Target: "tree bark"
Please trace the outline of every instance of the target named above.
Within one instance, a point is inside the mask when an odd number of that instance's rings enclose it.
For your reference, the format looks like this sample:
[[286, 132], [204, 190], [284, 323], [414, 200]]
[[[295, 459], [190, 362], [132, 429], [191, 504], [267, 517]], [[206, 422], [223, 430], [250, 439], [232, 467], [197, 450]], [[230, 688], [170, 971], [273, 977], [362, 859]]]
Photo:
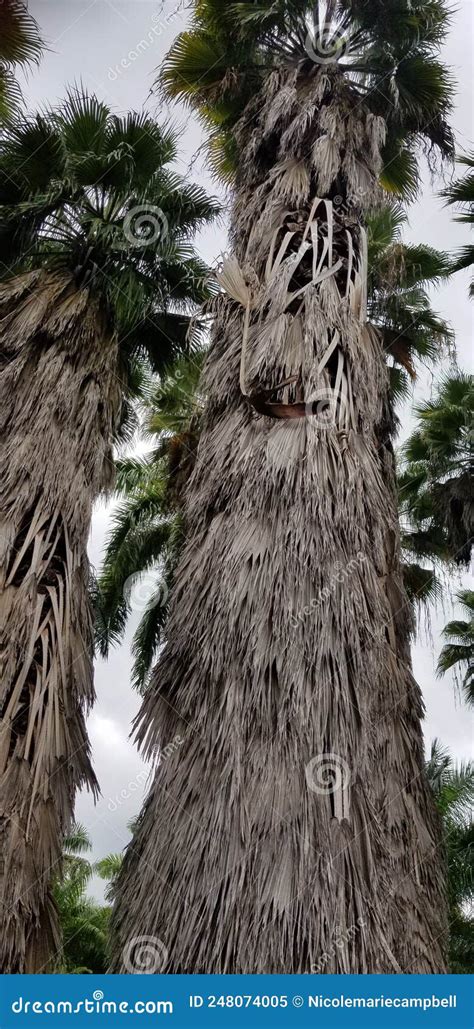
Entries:
[[[184, 742], [159, 764], [121, 874], [114, 917], [115, 953], [112, 970], [187, 973], [423, 973], [444, 971], [445, 907], [437, 818], [424, 774], [421, 695], [410, 668], [411, 609], [402, 584], [393, 457], [387, 429], [388, 379], [380, 339], [366, 323], [365, 296], [367, 268], [364, 212], [381, 199], [377, 183], [385, 127], [356, 101], [336, 69], [324, 69], [302, 79], [297, 71], [275, 73], [242, 120], [238, 134], [242, 152], [231, 231], [235, 257], [224, 262], [211, 349], [202, 386], [208, 400], [195, 468], [186, 493], [187, 544], [176, 577], [165, 646], [138, 719], [138, 740], [149, 757], [178, 737]], [[270, 391], [305, 417], [275, 418], [259, 413], [254, 401]]]
[[93, 500], [111, 481], [113, 466], [111, 450], [112, 427], [118, 411], [120, 392], [117, 377], [117, 347], [87, 290], [78, 290], [68, 278], [35, 271], [0, 286], [0, 332], [2, 337], [0, 427], [3, 472], [0, 499], [0, 966], [3, 973], [48, 971], [50, 959], [60, 942], [50, 887], [52, 877], [59, 873], [63, 839], [71, 825], [76, 790], [85, 786], [96, 793], [98, 787], [91, 767], [85, 717], [94, 699], [92, 667], [92, 635], [87, 548]]

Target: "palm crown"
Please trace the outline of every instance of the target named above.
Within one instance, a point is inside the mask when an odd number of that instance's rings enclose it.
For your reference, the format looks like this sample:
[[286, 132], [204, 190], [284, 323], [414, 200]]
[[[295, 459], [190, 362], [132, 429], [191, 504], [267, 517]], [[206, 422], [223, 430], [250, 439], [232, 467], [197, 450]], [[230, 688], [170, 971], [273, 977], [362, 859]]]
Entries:
[[305, 0], [272, 0], [223, 4], [218, 0], [194, 0], [192, 28], [178, 36], [165, 61], [161, 79], [167, 94], [187, 101], [198, 110], [210, 132], [209, 146], [215, 169], [225, 177], [233, 176], [238, 152], [234, 130], [245, 109], [250, 110], [255, 95], [276, 66], [296, 66], [307, 79], [319, 68], [345, 78], [357, 103], [363, 100], [368, 109], [385, 120], [387, 127], [382, 182], [387, 189], [412, 196], [418, 184], [417, 148], [424, 141], [443, 155], [453, 156], [453, 138], [446, 122], [453, 94], [451, 79], [437, 57], [449, 23], [449, 9], [443, 0], [332, 0], [312, 4]]
[[72, 90], [62, 106], [10, 127], [0, 147], [0, 240], [3, 252], [9, 254], [10, 267], [3, 266], [2, 277], [39, 266], [69, 274], [78, 287], [85, 286], [98, 298], [122, 343], [122, 356], [146, 356], [153, 370], [160, 370], [184, 344], [188, 327], [187, 304], [201, 301], [206, 294], [206, 269], [189, 241], [198, 228], [216, 215], [219, 206], [198, 186], [185, 182], [169, 167], [176, 155], [176, 137], [169, 128], [161, 128], [146, 114], [132, 113], [120, 118], [96, 98]]
[[2, 0], [0, 7], [0, 122], [8, 119], [21, 99], [21, 92], [13, 71], [15, 65], [26, 66], [30, 63], [39, 61], [42, 49], [42, 45], [37, 24], [34, 18], [28, 13], [26, 4], [21, 0]]

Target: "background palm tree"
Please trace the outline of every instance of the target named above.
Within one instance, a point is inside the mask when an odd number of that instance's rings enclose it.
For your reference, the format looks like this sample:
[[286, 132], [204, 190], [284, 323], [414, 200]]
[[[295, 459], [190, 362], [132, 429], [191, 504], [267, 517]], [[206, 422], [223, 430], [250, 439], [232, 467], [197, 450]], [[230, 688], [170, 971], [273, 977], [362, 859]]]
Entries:
[[456, 765], [447, 751], [435, 740], [432, 745], [430, 759], [427, 764], [427, 773], [443, 823], [445, 845], [447, 856], [450, 935], [449, 961], [450, 971], [456, 974], [464, 973], [470, 974], [474, 965], [474, 923], [472, 907], [474, 899], [474, 824], [472, 818], [474, 799], [474, 766], [472, 762]]
[[[468, 169], [468, 171], [440, 194], [447, 199], [448, 204], [457, 205], [462, 209], [462, 213], [454, 219], [472, 226], [474, 222], [474, 154], [458, 156], [457, 161]], [[470, 243], [460, 250], [453, 263], [453, 272], [472, 267], [474, 263], [474, 244]], [[474, 297], [474, 278], [470, 286], [470, 295]]]
[[217, 205], [198, 187], [184, 181], [169, 168], [176, 154], [176, 137], [143, 113], [117, 117], [94, 97], [71, 92], [61, 107], [11, 125], [0, 145], [0, 245], [9, 258], [0, 287], [0, 323], [3, 342], [0, 415], [3, 465], [7, 470], [0, 493], [0, 586], [3, 591], [0, 780], [3, 802], [0, 824], [0, 900], [9, 918], [0, 937], [0, 964], [5, 972], [32, 971], [54, 945], [54, 919], [49, 890], [51, 871], [61, 854], [62, 838], [70, 826], [75, 789], [86, 786], [95, 792], [98, 786], [91, 768], [84, 716], [94, 699], [92, 671], [92, 615], [88, 592], [89, 572], [87, 546], [93, 501], [113, 484], [112, 444], [130, 423], [131, 400], [144, 384], [143, 367], [155, 374], [186, 348], [190, 306], [206, 297], [206, 270], [189, 241], [198, 228], [216, 215]]
[[[335, 954], [326, 972], [442, 972], [445, 912], [437, 846], [438, 823], [424, 771], [420, 693], [410, 670], [408, 602], [401, 576], [388, 376], [380, 334], [366, 322], [367, 214], [382, 201], [382, 186], [413, 197], [418, 181], [416, 151], [422, 137], [442, 155], [453, 155], [452, 137], [445, 121], [452, 100], [449, 77], [437, 59], [449, 14], [443, 2], [332, 2], [324, 6], [298, 0], [229, 4], [206, 0], [194, 4], [191, 29], [178, 37], [165, 63], [162, 82], [169, 95], [189, 101], [207, 126], [214, 167], [233, 177], [232, 255], [223, 262], [210, 351], [202, 387], [206, 400], [194, 472], [184, 495], [186, 542], [175, 577], [164, 647], [137, 722], [137, 737], [146, 757], [179, 732], [187, 743], [160, 765], [119, 876], [113, 970], [124, 971], [124, 947], [141, 932], [161, 940], [169, 955], [161, 970], [183, 973], [304, 972], [325, 952]], [[340, 951], [331, 947], [335, 926], [352, 926], [363, 910], [366, 930]], [[335, 575], [351, 563], [352, 575]]]
[[418, 425], [404, 446], [402, 455], [403, 465], [399, 481], [400, 506], [407, 523], [405, 538], [407, 546], [420, 556], [436, 556], [466, 567], [470, 560], [474, 527], [474, 505], [472, 495], [472, 430], [474, 407], [474, 393], [472, 376], [459, 372], [444, 378], [438, 385], [433, 398], [417, 408]]
[[132, 684], [141, 690], [145, 689], [151, 667], [162, 638], [168, 610], [168, 598], [174, 572], [184, 537], [181, 513], [183, 486], [192, 470], [198, 437], [199, 416], [202, 410], [198, 389], [203, 357], [202, 353], [179, 359], [150, 395], [146, 408], [147, 436], [158, 440], [156, 447], [143, 459], [124, 459], [117, 461], [116, 493], [124, 499], [114, 512], [112, 529], [108, 537], [103, 565], [95, 593], [97, 644], [102, 657], [108, 656], [110, 646], [121, 642], [133, 605], [134, 585], [139, 593], [142, 615], [132, 643], [133, 664]]
[[0, 125], [11, 118], [21, 99], [21, 91], [15, 76], [15, 66], [27, 67], [30, 63], [39, 61], [43, 47], [36, 21], [28, 12], [24, 0], [2, 0], [0, 7]]
[[91, 841], [84, 826], [74, 824], [63, 844], [62, 869], [60, 875], [56, 876], [53, 883], [53, 893], [59, 917], [59, 939], [54, 968], [57, 973], [76, 974], [90, 973], [101, 974], [107, 972], [110, 910], [109, 906], [99, 905], [87, 896], [86, 889], [95, 872], [108, 883], [105, 893], [105, 900], [110, 899], [112, 882], [120, 866], [121, 856], [112, 854], [93, 865], [82, 855], [92, 849]]
[[470, 706], [474, 706], [474, 592], [470, 590], [462, 590], [456, 594], [456, 598], [467, 618], [453, 620], [446, 625], [443, 631], [443, 635], [448, 642], [444, 646], [439, 657], [438, 668], [438, 675], [444, 675], [449, 669], [454, 669], [456, 679], [466, 701]]

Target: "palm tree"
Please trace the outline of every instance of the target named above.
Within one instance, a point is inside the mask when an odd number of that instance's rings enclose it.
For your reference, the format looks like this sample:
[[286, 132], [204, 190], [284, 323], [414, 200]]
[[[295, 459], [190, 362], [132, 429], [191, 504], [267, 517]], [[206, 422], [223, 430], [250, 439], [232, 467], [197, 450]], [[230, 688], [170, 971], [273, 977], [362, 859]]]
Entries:
[[[153, 661], [163, 641], [172, 579], [184, 538], [184, 526], [180, 514], [183, 486], [190, 474], [197, 445], [203, 399], [199, 394], [199, 382], [203, 358], [202, 354], [180, 358], [149, 398], [147, 419], [148, 433], [160, 442], [144, 459], [122, 459], [117, 462], [116, 492], [124, 499], [114, 514], [96, 597], [98, 646], [102, 656], [107, 657], [111, 646], [122, 641], [132, 606], [130, 584], [135, 583], [135, 604], [143, 613], [132, 643], [133, 664], [132, 684], [141, 691], [145, 690]], [[436, 284], [445, 275], [449, 264], [447, 256], [424, 245], [412, 246], [402, 243], [401, 230], [407, 219], [399, 204], [392, 203], [368, 218], [369, 286], [368, 292], [370, 317], [381, 333], [390, 379], [391, 402], [395, 410], [397, 401], [408, 396], [419, 361], [434, 363], [451, 350], [452, 336], [449, 326], [434, 312], [422, 283]], [[436, 575], [412, 560], [411, 547], [407, 545], [409, 559], [402, 565], [405, 587], [410, 597], [419, 605], [437, 598], [440, 588]]]
[[198, 424], [201, 407], [198, 389], [203, 353], [179, 358], [153, 391], [147, 404], [147, 433], [158, 442], [156, 446], [144, 459], [129, 458], [117, 461], [116, 493], [124, 499], [114, 513], [100, 577], [95, 589], [96, 635], [99, 652], [107, 658], [110, 646], [121, 642], [133, 605], [143, 613], [132, 643], [133, 657], [132, 684], [140, 690], [145, 689], [152, 664], [162, 640], [168, 609], [168, 598], [174, 572], [183, 542], [183, 525], [180, 511], [183, 487], [192, 469], [198, 438]]
[[117, 117], [94, 97], [72, 92], [58, 109], [11, 126], [0, 147], [0, 240], [9, 260], [0, 285], [0, 320], [2, 336], [0, 427], [5, 475], [0, 496], [0, 585], [2, 596], [2, 642], [0, 786], [4, 803], [0, 823], [0, 898], [8, 919], [0, 936], [0, 964], [5, 972], [34, 971], [49, 936], [49, 881], [72, 817], [75, 789], [86, 786], [95, 793], [98, 788], [90, 763], [85, 716], [94, 699], [92, 671], [92, 613], [88, 595], [89, 569], [86, 551], [93, 501], [113, 483], [112, 442], [126, 427], [133, 397], [143, 380], [142, 366], [159, 373], [186, 345], [190, 306], [204, 298], [206, 269], [189, 242], [198, 227], [215, 216], [217, 208], [200, 187], [182, 181], [168, 166], [176, 155], [176, 138], [143, 113]]
[[443, 630], [443, 635], [448, 642], [444, 646], [439, 657], [438, 668], [438, 674], [442, 677], [449, 669], [454, 669], [456, 679], [459, 683], [465, 699], [470, 706], [474, 706], [474, 592], [470, 590], [462, 590], [456, 594], [456, 598], [464, 610], [466, 618], [454, 620], [448, 623]]
[[[412, 676], [409, 649], [410, 613], [401, 574], [388, 376], [379, 332], [367, 322], [367, 214], [381, 199], [382, 187], [414, 195], [418, 179], [416, 149], [422, 137], [442, 154], [452, 155], [452, 140], [444, 119], [451, 103], [448, 76], [436, 58], [449, 16], [443, 2], [330, 2], [324, 7], [299, 0], [228, 4], [198, 0], [191, 29], [178, 37], [165, 63], [162, 81], [169, 95], [188, 100], [208, 126], [213, 165], [233, 178], [232, 253], [222, 264], [211, 345], [202, 386], [206, 400], [195, 466], [184, 497], [186, 541], [175, 576], [164, 646], [137, 723], [137, 738], [147, 757], [179, 733], [185, 744], [159, 765], [120, 875], [114, 919], [116, 973], [130, 967], [130, 941], [142, 934], [160, 940], [158, 970], [179, 973], [301, 973], [330, 953], [326, 973], [439, 972], [444, 969], [445, 906], [438, 850], [438, 821], [424, 771], [420, 692]], [[338, 949], [332, 945], [337, 927], [353, 928], [363, 916], [365, 926]]]
[[25, 68], [32, 63], [39, 61], [43, 47], [36, 21], [28, 12], [24, 0], [2, 0], [0, 7], [0, 124], [10, 119], [21, 99], [21, 91], [14, 75], [14, 69], [17, 64]]
[[472, 420], [474, 409], [474, 393], [472, 376], [461, 372], [442, 378], [433, 398], [417, 408], [418, 426], [403, 447], [404, 464], [399, 481], [400, 503], [407, 525], [411, 548], [420, 555], [436, 556], [462, 566], [469, 565], [474, 527], [474, 508], [471, 485], [472, 469]]
[[[448, 204], [459, 205], [463, 212], [454, 219], [472, 226], [474, 222], [474, 154], [458, 156], [459, 163], [466, 167], [468, 171], [440, 194], [446, 198]], [[474, 244], [471, 243], [462, 248], [455, 259], [452, 268], [454, 272], [472, 267], [474, 263]], [[474, 278], [470, 285], [470, 295], [474, 298]]]
[[449, 959], [450, 971], [455, 974], [471, 973], [474, 962], [474, 922], [472, 916], [472, 904], [474, 900], [474, 824], [472, 820], [472, 811], [474, 800], [474, 764], [470, 762], [456, 766], [448, 752], [443, 748], [438, 740], [433, 740], [430, 758], [427, 764], [427, 774], [443, 824], [445, 848], [447, 853], [450, 936]]
[[[60, 935], [55, 960], [54, 970], [59, 973], [72, 974], [91, 973], [102, 974], [107, 972], [110, 907], [96, 904], [86, 893], [86, 887], [95, 872], [108, 883], [105, 893], [106, 900], [110, 898], [111, 882], [120, 865], [120, 855], [110, 855], [93, 865], [82, 854], [93, 849], [88, 833], [83, 826], [75, 824], [64, 841], [61, 873], [53, 880], [53, 894], [59, 918]], [[45, 964], [50, 955], [46, 954]]]

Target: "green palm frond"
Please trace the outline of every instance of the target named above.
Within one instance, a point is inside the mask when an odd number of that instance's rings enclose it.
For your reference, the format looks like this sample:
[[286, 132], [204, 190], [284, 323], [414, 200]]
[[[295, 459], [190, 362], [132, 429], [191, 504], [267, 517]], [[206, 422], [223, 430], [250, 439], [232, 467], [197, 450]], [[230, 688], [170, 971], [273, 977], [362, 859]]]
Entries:
[[167, 96], [188, 103], [199, 113], [209, 132], [208, 147], [215, 173], [222, 172], [228, 182], [236, 153], [231, 142], [234, 128], [250, 100], [256, 96], [269, 73], [278, 65], [292, 63], [308, 73], [312, 71], [311, 49], [332, 48], [334, 61], [353, 86], [354, 94], [387, 120], [388, 130], [383, 181], [385, 188], [405, 197], [414, 197], [420, 181], [416, 153], [420, 142], [452, 158], [454, 142], [446, 121], [453, 99], [453, 83], [447, 70], [437, 58], [449, 25], [450, 9], [442, 0], [422, 4], [417, 0], [399, 0], [395, 5], [375, 1], [369, 5], [341, 0], [324, 5], [303, 0], [275, 0], [261, 3], [243, 2], [216, 5], [214, 0], [194, 0], [190, 27], [178, 36], [164, 62], [159, 81]]
[[70, 855], [78, 855], [93, 848], [86, 827], [79, 823], [74, 823], [70, 831], [64, 840], [63, 845], [65, 852]]
[[[130, 384], [135, 380], [135, 393], [140, 391], [138, 363], [143, 361], [152, 372], [160, 372], [185, 350], [195, 347], [200, 327], [194, 325], [192, 338], [187, 339], [191, 311], [209, 296], [209, 270], [196, 253], [192, 240], [196, 232], [219, 214], [219, 202], [208, 196], [201, 187], [180, 177], [168, 164], [176, 157], [177, 137], [168, 125], [161, 127], [144, 112], [117, 117], [103, 101], [77, 87], [69, 91], [63, 104], [9, 125], [0, 143], [0, 242], [8, 255], [10, 275], [41, 266], [71, 275], [78, 288], [86, 287], [99, 302], [118, 335]], [[125, 397], [122, 424], [125, 435], [133, 415], [133, 389], [127, 405]]]
[[438, 675], [442, 676], [450, 669], [455, 669], [455, 674], [465, 700], [470, 706], [474, 706], [474, 592], [470, 590], [462, 590], [456, 594], [456, 599], [463, 609], [467, 616], [465, 620], [461, 619], [453, 620], [446, 625], [443, 631], [443, 635], [447, 642], [441, 651], [438, 663]]
[[[441, 192], [441, 196], [446, 200], [447, 204], [457, 206], [461, 209], [461, 213], [455, 216], [455, 220], [472, 226], [474, 222], [474, 169], [474, 155], [464, 154], [457, 157], [457, 162], [469, 170], [461, 177], [454, 181], [451, 185]], [[474, 263], [474, 246], [470, 244], [460, 249], [452, 261], [452, 271], [457, 272], [472, 267]], [[474, 297], [474, 277], [470, 285], [470, 295]]]
[[28, 13], [27, 6], [22, 0], [2, 0], [0, 7], [0, 123], [9, 120], [22, 99], [21, 90], [15, 77], [14, 70], [16, 65], [25, 66], [39, 62], [43, 49], [43, 45], [36, 20]]
[[403, 449], [403, 467], [400, 479], [400, 496], [401, 510], [413, 531], [434, 536], [438, 544], [443, 539], [448, 557], [457, 564], [469, 564], [474, 522], [474, 508], [471, 483], [472, 467], [472, 425], [474, 406], [474, 392], [471, 376], [461, 373], [446, 377], [440, 382], [435, 397], [417, 408], [418, 426], [407, 441]]

